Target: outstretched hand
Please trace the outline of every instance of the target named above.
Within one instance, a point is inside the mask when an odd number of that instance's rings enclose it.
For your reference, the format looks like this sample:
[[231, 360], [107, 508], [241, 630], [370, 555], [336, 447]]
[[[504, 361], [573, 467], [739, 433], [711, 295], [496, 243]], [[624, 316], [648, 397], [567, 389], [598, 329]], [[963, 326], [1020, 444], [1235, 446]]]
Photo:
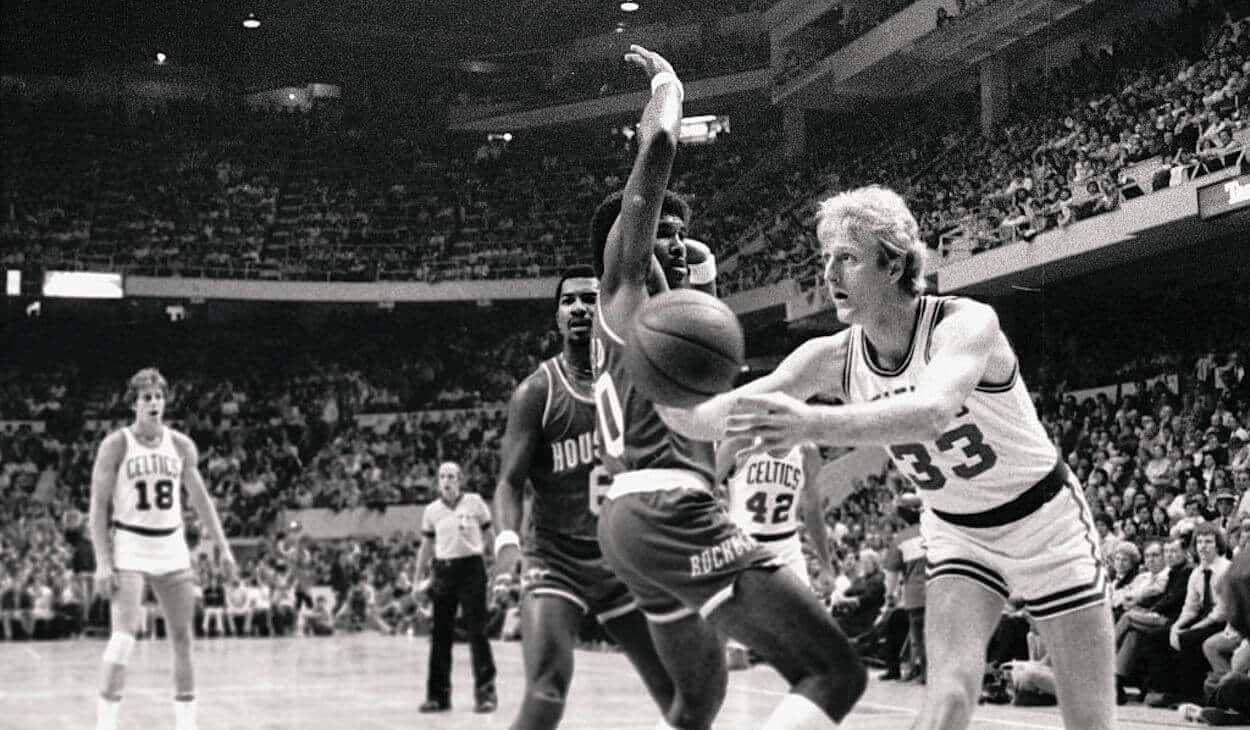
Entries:
[[643, 69], [650, 78], [665, 72], [676, 75], [672, 65], [662, 55], [638, 45], [631, 45], [629, 50], [624, 57], [626, 62], [636, 65]]
[[750, 444], [737, 454], [741, 457], [772, 451], [777, 452], [786, 451], [803, 442], [816, 441], [814, 417], [815, 410], [805, 402], [783, 393], [776, 392], [740, 397], [727, 421], [726, 436]]

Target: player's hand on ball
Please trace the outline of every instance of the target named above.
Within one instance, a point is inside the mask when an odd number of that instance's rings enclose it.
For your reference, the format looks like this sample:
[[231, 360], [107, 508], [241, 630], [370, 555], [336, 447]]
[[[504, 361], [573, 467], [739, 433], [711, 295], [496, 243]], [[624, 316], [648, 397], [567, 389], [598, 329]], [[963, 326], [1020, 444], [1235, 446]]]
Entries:
[[94, 593], [98, 595], [111, 596], [117, 588], [116, 576], [111, 566], [105, 565], [98, 565], [94, 575]]
[[665, 72], [675, 75], [673, 67], [664, 57], [657, 53], [635, 44], [630, 46], [630, 50], [624, 57], [626, 61], [642, 68], [650, 78]]
[[815, 440], [815, 409], [802, 401], [780, 392], [740, 397], [727, 421], [726, 437], [749, 441], [750, 445], [739, 453], [743, 456], [771, 451], [786, 451], [801, 443]]

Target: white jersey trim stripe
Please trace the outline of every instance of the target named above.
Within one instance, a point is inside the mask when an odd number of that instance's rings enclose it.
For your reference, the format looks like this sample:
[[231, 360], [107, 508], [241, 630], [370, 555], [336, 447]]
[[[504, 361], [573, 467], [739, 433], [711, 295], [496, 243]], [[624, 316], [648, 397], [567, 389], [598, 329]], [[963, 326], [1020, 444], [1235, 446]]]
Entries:
[[554, 384], [549, 369], [549, 362], [542, 362], [541, 368], [545, 376], [547, 383], [546, 397], [542, 417], [541, 424], [542, 428], [546, 428], [549, 422], [549, 416], [552, 404]]
[[601, 300], [596, 303], [596, 318], [605, 333], [614, 341], [618, 344], [624, 346], [626, 341], [616, 333], [609, 324], [604, 314]]
[[572, 385], [557, 358], [556, 360], [551, 361], [552, 367], [565, 390], [575, 399], [581, 402], [589, 404], [594, 404], [594, 398], [580, 394]]

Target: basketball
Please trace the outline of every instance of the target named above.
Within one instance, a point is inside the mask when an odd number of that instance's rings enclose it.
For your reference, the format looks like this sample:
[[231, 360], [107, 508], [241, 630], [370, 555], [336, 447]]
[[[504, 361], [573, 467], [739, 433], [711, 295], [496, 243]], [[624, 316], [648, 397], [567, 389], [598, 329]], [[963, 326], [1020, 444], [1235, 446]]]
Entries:
[[744, 336], [737, 317], [729, 307], [717, 298], [695, 290], [677, 290], [658, 294], [646, 303], [636, 317], [625, 355], [625, 365], [637, 388], [654, 403], [683, 408], [691, 407], [715, 395], [730, 390], [745, 361]]

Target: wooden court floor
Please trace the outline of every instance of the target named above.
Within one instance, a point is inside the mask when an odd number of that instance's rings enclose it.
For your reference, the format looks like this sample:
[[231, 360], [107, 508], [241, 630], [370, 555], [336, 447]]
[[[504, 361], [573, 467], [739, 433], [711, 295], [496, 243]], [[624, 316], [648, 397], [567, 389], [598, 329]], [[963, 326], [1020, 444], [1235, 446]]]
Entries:
[[[518, 705], [523, 683], [519, 643], [495, 643], [501, 708], [492, 715], [473, 715], [467, 646], [455, 646], [453, 711], [444, 715], [421, 716], [416, 710], [423, 698], [427, 639], [366, 634], [330, 638], [209, 640], [196, 642], [200, 730], [461, 730], [507, 727]], [[0, 730], [92, 730], [94, 723], [95, 689], [103, 640], [71, 640], [45, 643], [0, 643]], [[571, 730], [653, 730], [658, 714], [624, 657], [615, 653], [579, 652], [570, 701], [562, 727]], [[122, 730], [172, 730], [170, 651], [165, 641], [141, 641], [132, 656], [129, 687], [120, 717]], [[758, 728], [786, 687], [767, 666], [731, 674], [728, 696], [715, 728]], [[873, 681], [861, 703], [842, 726], [851, 730], [907, 729], [922, 700], [922, 687]], [[975, 715], [974, 730], [1061, 729], [1057, 709], [981, 706]], [[1131, 705], [1121, 709], [1118, 729], [1139, 730], [1187, 725], [1172, 712]]]

